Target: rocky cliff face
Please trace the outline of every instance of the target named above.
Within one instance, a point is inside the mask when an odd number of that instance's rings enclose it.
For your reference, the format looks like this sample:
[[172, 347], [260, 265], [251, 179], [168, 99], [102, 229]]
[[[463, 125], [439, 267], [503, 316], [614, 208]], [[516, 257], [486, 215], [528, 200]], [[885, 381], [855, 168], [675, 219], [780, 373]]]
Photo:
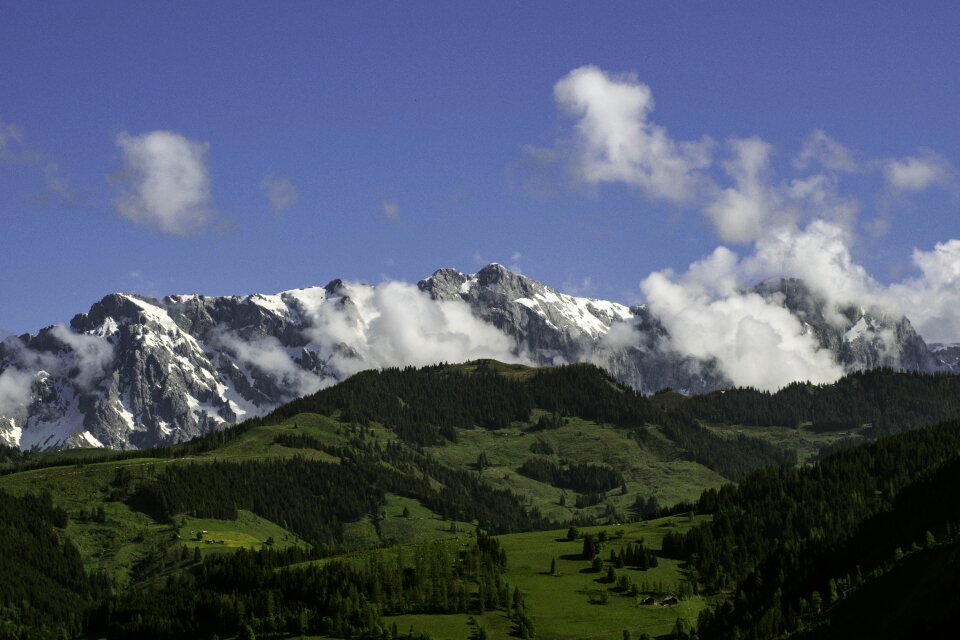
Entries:
[[687, 357], [671, 349], [665, 327], [644, 306], [628, 307], [618, 303], [569, 296], [543, 284], [512, 272], [497, 264], [490, 264], [472, 277], [452, 269], [441, 269], [417, 285], [436, 300], [457, 300], [467, 303], [475, 315], [513, 337], [521, 348], [538, 364], [548, 365], [587, 360], [605, 368], [625, 384], [648, 393], [668, 387], [694, 393], [730, 386], [713, 364]]
[[836, 354], [836, 359], [847, 372], [881, 367], [926, 372], [942, 371], [946, 366], [916, 332], [907, 317], [890, 315], [877, 308], [867, 309], [854, 306], [831, 308], [823, 298], [814, 294], [801, 280], [780, 278], [762, 282], [752, 290], [768, 300], [784, 306], [812, 332], [821, 346]]
[[[667, 387], [694, 393], [731, 386], [715, 363], [686, 356], [672, 349], [667, 328], [646, 308], [570, 296], [493, 263], [472, 276], [444, 268], [413, 286], [392, 290], [336, 280], [327, 285], [269, 295], [211, 297], [190, 295], [153, 299], [120, 293], [107, 296], [66, 325], [0, 341], [0, 440], [29, 450], [86, 446], [137, 448], [179, 442], [265, 412], [280, 404], [333, 383], [362, 368], [408, 364], [407, 331], [420, 332], [417, 339], [457, 343], [466, 339], [455, 325], [440, 331], [423, 316], [444, 316], [448, 325], [469, 316], [480, 321], [486, 333], [477, 340], [496, 343], [507, 356], [543, 365], [591, 360], [628, 385], [648, 393]], [[884, 366], [923, 371], [953, 369], [960, 358], [948, 347], [932, 353], [907, 320], [857, 308], [832, 309], [796, 279], [763, 282], [753, 290], [796, 315], [847, 370]], [[414, 308], [401, 332], [388, 327], [397, 304]], [[483, 353], [481, 344], [464, 353]]]

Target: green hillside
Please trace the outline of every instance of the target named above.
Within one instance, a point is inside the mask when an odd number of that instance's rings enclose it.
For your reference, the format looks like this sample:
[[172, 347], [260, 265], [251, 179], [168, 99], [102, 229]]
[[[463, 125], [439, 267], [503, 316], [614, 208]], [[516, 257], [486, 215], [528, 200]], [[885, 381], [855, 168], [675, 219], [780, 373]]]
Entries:
[[[885, 372], [858, 374], [829, 387], [800, 386], [772, 396], [745, 390], [693, 399], [666, 392], [647, 398], [619, 385], [599, 369], [586, 365], [539, 369], [479, 360], [469, 364], [365, 372], [256, 420], [182, 445], [130, 452], [82, 450], [43, 454], [4, 452], [0, 489], [8, 532], [0, 554], [16, 558], [25, 535], [57, 543], [66, 563], [0, 563], [0, 582], [42, 585], [71, 570], [70, 595], [36, 597], [28, 608], [9, 587], [0, 601], [0, 632], [15, 638], [88, 634], [92, 637], [232, 637], [249, 627], [260, 636], [394, 637], [425, 633], [435, 637], [633, 638], [687, 633], [699, 624], [701, 637], [727, 637], [731, 630], [757, 638], [786, 633], [820, 633], [851, 618], [863, 595], [892, 589], [889, 575], [932, 570], [925, 559], [951, 548], [960, 514], [907, 510], [955, 479], [929, 472], [953, 461], [960, 450], [956, 425], [937, 426], [850, 448], [879, 434], [868, 424], [802, 420], [807, 409], [853, 416], [873, 415], [867, 405], [886, 392], [891, 413], [883, 432], [910, 431], [951, 413], [951, 403], [934, 401], [955, 379]], [[13, 515], [42, 491], [43, 512], [31, 533]], [[846, 596], [812, 609], [810, 593], [826, 594], [831, 578]], [[897, 547], [909, 551], [897, 566], [885, 566]], [[923, 523], [924, 531], [902, 530], [900, 522]], [[894, 390], [901, 375], [912, 400]], [[928, 528], [939, 546], [922, 544]], [[829, 448], [840, 452], [814, 463]], [[53, 618], [39, 613], [61, 607]]]

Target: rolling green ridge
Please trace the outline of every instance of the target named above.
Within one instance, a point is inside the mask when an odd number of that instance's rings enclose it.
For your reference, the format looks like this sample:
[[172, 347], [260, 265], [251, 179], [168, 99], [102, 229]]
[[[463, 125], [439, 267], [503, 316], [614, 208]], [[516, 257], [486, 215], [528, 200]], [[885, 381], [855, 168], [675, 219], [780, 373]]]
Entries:
[[[35, 538], [54, 541], [76, 574], [61, 613], [43, 616], [43, 603], [26, 607], [9, 588], [0, 599], [0, 637], [49, 637], [89, 633], [93, 637], [229, 637], [249, 627], [260, 635], [395, 637], [392, 631], [446, 637], [620, 638], [624, 634], [766, 637], [824, 632], [851, 619], [865, 594], [886, 593], [898, 572], [928, 572], [937, 586], [947, 578], [925, 559], [948, 553], [960, 514], [936, 506], [944, 484], [960, 485], [952, 464], [960, 452], [960, 428], [955, 422], [918, 430], [952, 414], [954, 378], [878, 371], [852, 375], [832, 386], [793, 385], [777, 395], [739, 390], [694, 399], [667, 392], [643, 398], [589, 365], [537, 369], [480, 360], [469, 364], [366, 372], [240, 426], [180, 445], [133, 453], [83, 450], [38, 454], [1, 450], [0, 517], [12, 528], [0, 553], [15, 556], [25, 534], [12, 514], [43, 491]], [[6, 563], [0, 571], [33, 574], [26, 585], [62, 581], [51, 565]], [[619, 552], [632, 553], [641, 539], [657, 566], [625, 566]], [[586, 537], [605, 534], [597, 558], [582, 556]], [[812, 592], [821, 598], [839, 584], [842, 595], [814, 608]], [[900, 608], [901, 628], [912, 628], [908, 608]], [[909, 432], [870, 443], [879, 433]], [[874, 406], [883, 395], [882, 419]]]

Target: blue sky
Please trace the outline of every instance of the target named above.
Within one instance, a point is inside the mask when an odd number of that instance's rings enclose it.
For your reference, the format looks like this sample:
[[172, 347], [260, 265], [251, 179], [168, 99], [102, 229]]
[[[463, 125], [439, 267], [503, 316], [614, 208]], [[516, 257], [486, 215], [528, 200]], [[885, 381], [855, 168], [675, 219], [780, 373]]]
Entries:
[[[808, 250], [823, 256], [823, 242], [840, 243], [838, 258], [810, 277], [836, 282], [828, 267], [842, 268], [848, 292], [922, 305], [960, 291], [960, 245], [945, 244], [958, 237], [960, 120], [960, 8], [952, 2], [894, 3], [563, 3], [21, 3], [4, 5], [0, 31], [0, 328], [18, 333], [66, 320], [108, 292], [229, 294], [281, 290], [342, 279], [415, 281], [446, 265], [470, 272], [494, 260], [570, 292], [632, 303], [661, 293], [647, 277], [657, 271], [674, 283], [700, 282], [695, 264], [725, 245], [738, 257], [730, 275], [740, 282], [810, 263]], [[926, 318], [928, 338], [947, 339], [958, 327], [940, 316]], [[722, 296], [725, 283], [710, 282], [705, 295]], [[779, 263], [776, 251], [796, 257]]]

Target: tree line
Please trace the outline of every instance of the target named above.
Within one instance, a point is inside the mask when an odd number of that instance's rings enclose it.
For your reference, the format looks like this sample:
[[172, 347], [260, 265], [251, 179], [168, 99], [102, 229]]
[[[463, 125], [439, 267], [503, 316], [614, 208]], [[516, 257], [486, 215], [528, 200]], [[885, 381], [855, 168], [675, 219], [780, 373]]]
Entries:
[[473, 543], [458, 551], [441, 541], [419, 545], [391, 559], [377, 553], [357, 562], [304, 563], [315, 556], [300, 549], [248, 551], [222, 556], [211, 556], [194, 569], [169, 576], [164, 582], [106, 598], [91, 612], [87, 633], [96, 637], [160, 640], [238, 635], [248, 628], [256, 634], [318, 634], [326, 636], [395, 639], [402, 637], [399, 630], [384, 623], [383, 616], [410, 613], [482, 613], [489, 610], [511, 609], [513, 599], [509, 586], [501, 579], [507, 559], [496, 540], [481, 534]]
[[761, 391], [751, 388], [739, 388], [692, 397], [683, 406], [696, 418], [716, 423], [756, 426], [780, 426], [792, 428], [805, 424], [818, 431], [850, 431], [869, 425], [867, 434], [876, 437], [931, 425], [960, 416], [960, 377], [949, 374], [932, 374], [875, 369], [847, 374], [835, 383], [818, 385], [802, 382], [793, 383], [776, 392]]

